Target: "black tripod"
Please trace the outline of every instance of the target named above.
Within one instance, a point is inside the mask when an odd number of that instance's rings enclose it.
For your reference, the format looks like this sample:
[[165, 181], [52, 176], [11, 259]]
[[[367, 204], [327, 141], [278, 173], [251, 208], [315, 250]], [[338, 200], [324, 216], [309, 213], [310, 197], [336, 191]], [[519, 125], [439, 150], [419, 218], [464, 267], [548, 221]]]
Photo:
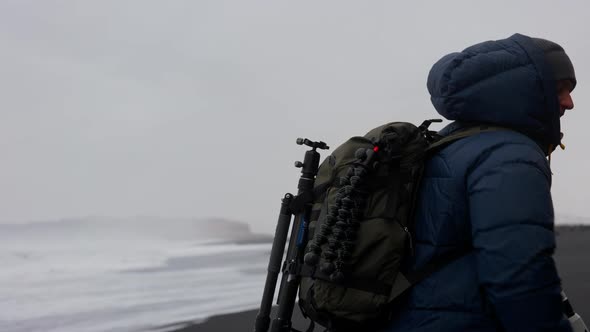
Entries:
[[304, 251], [307, 240], [307, 233], [313, 195], [313, 188], [319, 165], [320, 155], [315, 149], [329, 149], [325, 142], [316, 142], [306, 139], [298, 138], [296, 142], [300, 145], [307, 145], [313, 149], [306, 151], [303, 162], [295, 162], [295, 167], [302, 168], [298, 186], [297, 196], [287, 193], [282, 200], [281, 207], [271, 251], [266, 281], [259, 312], [255, 323], [254, 332], [267, 332], [270, 325], [270, 316], [278, 275], [281, 270], [281, 264], [292, 216], [295, 216], [289, 241], [286, 259], [282, 269], [283, 273], [278, 298], [278, 309], [276, 318], [272, 321], [271, 332], [291, 332], [291, 320], [301, 276], [297, 275], [297, 268], [303, 264]]

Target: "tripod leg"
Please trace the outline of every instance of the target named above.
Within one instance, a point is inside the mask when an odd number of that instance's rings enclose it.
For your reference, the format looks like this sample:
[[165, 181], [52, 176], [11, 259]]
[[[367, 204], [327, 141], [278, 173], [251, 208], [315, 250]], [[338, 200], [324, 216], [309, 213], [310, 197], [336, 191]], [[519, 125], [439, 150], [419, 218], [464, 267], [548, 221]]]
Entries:
[[289, 206], [293, 198], [292, 194], [286, 194], [282, 201], [281, 207], [271, 251], [268, 268], [267, 276], [263, 293], [260, 309], [255, 322], [254, 332], [267, 332], [270, 324], [270, 315], [272, 307], [274, 295], [279, 274], [281, 270], [281, 265], [292, 215], [289, 209]]
[[303, 211], [295, 216], [291, 234], [291, 238], [289, 242], [289, 250], [286, 257], [287, 263], [287, 270], [284, 274], [279, 295], [279, 304], [276, 317], [272, 322], [271, 327], [271, 332], [288, 332], [292, 330], [292, 316], [296, 301], [299, 286], [301, 280], [301, 276], [293, 270], [298, 265], [303, 264], [303, 255], [305, 246], [307, 242], [306, 235], [308, 226], [307, 222], [311, 211], [311, 205], [307, 205]]

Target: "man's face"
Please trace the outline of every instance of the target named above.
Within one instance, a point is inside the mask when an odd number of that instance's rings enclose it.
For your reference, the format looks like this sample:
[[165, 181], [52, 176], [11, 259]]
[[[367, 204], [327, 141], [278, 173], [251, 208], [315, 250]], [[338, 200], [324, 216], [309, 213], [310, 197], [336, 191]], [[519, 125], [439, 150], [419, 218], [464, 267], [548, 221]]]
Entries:
[[569, 80], [561, 80], [557, 82], [557, 91], [558, 99], [560, 107], [560, 116], [564, 115], [566, 110], [573, 109], [574, 105], [571, 93], [574, 87], [573, 83]]

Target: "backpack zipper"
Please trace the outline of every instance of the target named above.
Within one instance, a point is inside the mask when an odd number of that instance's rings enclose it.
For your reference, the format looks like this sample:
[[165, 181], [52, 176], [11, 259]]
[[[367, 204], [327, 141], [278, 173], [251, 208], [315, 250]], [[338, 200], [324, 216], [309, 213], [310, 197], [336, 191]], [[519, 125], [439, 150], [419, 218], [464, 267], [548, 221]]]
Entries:
[[402, 226], [402, 227], [408, 238], [409, 243], [409, 247], [411, 256], [415, 255], [414, 254], [414, 250], [412, 238], [411, 234], [407, 226]]

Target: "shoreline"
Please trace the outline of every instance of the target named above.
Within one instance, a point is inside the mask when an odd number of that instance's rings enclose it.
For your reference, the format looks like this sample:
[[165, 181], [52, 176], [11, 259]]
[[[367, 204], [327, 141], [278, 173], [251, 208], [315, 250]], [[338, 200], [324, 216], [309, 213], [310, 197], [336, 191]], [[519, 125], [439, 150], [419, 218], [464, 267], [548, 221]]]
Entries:
[[[193, 332], [242, 331], [253, 331], [256, 317], [258, 313], [258, 309], [253, 309], [229, 314], [215, 315], [200, 322], [191, 323], [191, 322], [175, 324], [178, 327], [170, 326], [171, 328], [165, 332]], [[292, 319], [293, 327], [301, 331], [305, 331], [309, 325], [309, 321], [302, 316], [297, 306], [295, 307]], [[274, 309], [271, 318], [274, 317]]]
[[[584, 225], [564, 225], [556, 227], [557, 250], [554, 256], [564, 290], [577, 313], [587, 321], [590, 320], [590, 265], [581, 263], [589, 260], [590, 254], [590, 226]], [[161, 327], [163, 329], [169, 327], [168, 332], [184, 332], [253, 331], [258, 308], [227, 314], [214, 315], [199, 322], [182, 322]], [[296, 305], [293, 315], [293, 327], [299, 330], [305, 331], [309, 323], [301, 314]], [[271, 318], [275, 317], [273, 312]]]

